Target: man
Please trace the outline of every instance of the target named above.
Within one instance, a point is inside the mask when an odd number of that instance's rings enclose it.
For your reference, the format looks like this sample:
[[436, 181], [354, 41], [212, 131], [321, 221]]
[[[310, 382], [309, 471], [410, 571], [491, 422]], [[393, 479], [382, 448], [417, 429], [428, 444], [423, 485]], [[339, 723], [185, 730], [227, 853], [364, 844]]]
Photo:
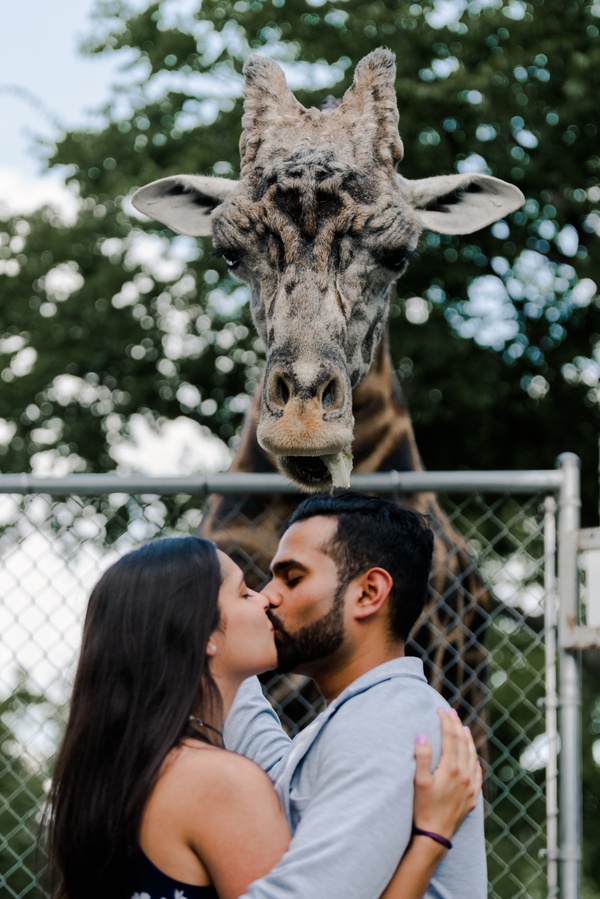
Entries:
[[[424, 606], [434, 537], [423, 518], [386, 500], [343, 491], [309, 497], [295, 510], [271, 566], [272, 579], [263, 591], [269, 600], [281, 670], [313, 676], [328, 705], [322, 714], [291, 742], [254, 679], [243, 686], [225, 725], [225, 745], [254, 759], [272, 778], [294, 834], [290, 848], [272, 872], [248, 888], [249, 899], [374, 899], [382, 893], [411, 839], [415, 739], [425, 733], [433, 745], [434, 763], [439, 759], [440, 735], [437, 708], [448, 705], [425, 681], [421, 660], [404, 656], [404, 644]], [[428, 897], [482, 899], [487, 893], [482, 799], [466, 819], [431, 881]]]

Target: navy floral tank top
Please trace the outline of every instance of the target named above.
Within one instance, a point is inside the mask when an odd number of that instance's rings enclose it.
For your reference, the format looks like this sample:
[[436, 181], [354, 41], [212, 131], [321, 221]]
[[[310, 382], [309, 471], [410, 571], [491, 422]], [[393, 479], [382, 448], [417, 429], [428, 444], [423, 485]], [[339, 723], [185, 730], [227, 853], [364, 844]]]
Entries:
[[130, 899], [219, 899], [213, 886], [202, 886], [186, 884], [170, 877], [157, 868], [138, 847], [132, 854], [130, 862], [130, 882], [129, 891]]

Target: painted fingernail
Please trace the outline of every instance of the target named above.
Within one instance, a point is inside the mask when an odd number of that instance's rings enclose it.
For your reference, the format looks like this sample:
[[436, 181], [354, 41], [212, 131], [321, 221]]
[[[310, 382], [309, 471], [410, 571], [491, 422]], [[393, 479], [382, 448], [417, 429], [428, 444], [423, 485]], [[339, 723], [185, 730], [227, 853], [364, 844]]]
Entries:
[[423, 734], [419, 734], [416, 738], [416, 743], [419, 745], [424, 745], [428, 743], [429, 741], [427, 736]]
[[450, 709], [450, 714], [455, 715], [453, 716], [458, 717], [458, 712], [453, 708]]

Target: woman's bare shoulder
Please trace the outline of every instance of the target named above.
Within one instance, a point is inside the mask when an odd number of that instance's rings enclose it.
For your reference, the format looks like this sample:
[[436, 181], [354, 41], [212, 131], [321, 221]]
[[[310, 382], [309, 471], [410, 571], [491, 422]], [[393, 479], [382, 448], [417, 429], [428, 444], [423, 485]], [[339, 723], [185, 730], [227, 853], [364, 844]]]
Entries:
[[[170, 839], [178, 853], [187, 846], [201, 862], [203, 874], [210, 877], [222, 899], [234, 899], [245, 892], [249, 883], [267, 873], [279, 860], [289, 844], [289, 828], [275, 791], [267, 775], [250, 760], [228, 750], [187, 742], [170, 753], [145, 811], [142, 835], [153, 858], [159, 859], [158, 852], [166, 852], [165, 841]], [[237, 847], [234, 861], [229, 850], [232, 845]]]
[[250, 760], [234, 752], [222, 748], [205, 745], [194, 745], [190, 742], [185, 743], [171, 754], [160, 780], [170, 781], [172, 786], [179, 783], [188, 790], [188, 799], [194, 801], [198, 798], [219, 795], [223, 798], [229, 796], [240, 798], [240, 791], [261, 792], [273, 790], [270, 780], [260, 767]]

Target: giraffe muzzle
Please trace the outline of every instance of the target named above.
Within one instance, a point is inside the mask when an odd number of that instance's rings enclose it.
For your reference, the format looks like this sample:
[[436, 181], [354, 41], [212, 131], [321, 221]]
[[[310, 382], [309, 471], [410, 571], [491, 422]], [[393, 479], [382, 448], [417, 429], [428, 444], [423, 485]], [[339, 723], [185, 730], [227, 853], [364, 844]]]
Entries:
[[320, 365], [315, 375], [315, 369], [305, 362], [292, 366], [274, 362], [268, 365], [263, 389], [259, 423], [257, 429], [258, 442], [264, 449], [275, 456], [278, 466], [286, 476], [303, 489], [314, 491], [331, 486], [332, 481], [329, 460], [343, 452], [348, 453], [353, 437], [354, 418], [352, 412], [351, 388], [348, 378], [342, 368], [330, 367], [325, 370]]

